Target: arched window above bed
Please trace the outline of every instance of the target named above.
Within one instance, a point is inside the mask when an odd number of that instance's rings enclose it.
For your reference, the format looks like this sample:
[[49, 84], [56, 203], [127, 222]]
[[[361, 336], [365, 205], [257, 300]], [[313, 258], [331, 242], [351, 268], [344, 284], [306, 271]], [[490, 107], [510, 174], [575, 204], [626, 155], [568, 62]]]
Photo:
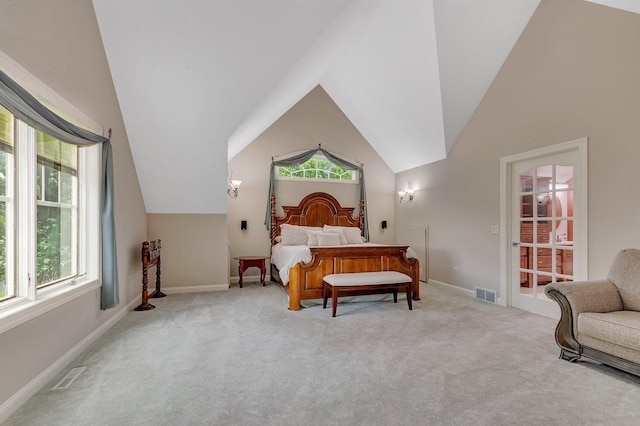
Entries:
[[315, 157], [323, 157], [335, 165], [345, 170], [352, 170], [359, 180], [360, 186], [360, 197], [361, 213], [364, 223], [363, 235], [367, 241], [369, 237], [366, 204], [366, 192], [363, 165], [343, 158], [335, 154], [325, 150], [319, 145], [317, 149], [313, 149], [305, 152], [293, 154], [285, 158], [279, 159], [272, 159], [269, 190], [265, 219], [265, 223], [267, 230], [271, 230], [271, 212], [272, 200], [275, 200], [276, 178], [276, 168], [283, 167], [299, 166], [304, 164]]
[[316, 154], [304, 163], [300, 164], [285, 166], [287, 165], [276, 166], [276, 171], [275, 175], [277, 180], [313, 180], [328, 181], [346, 183], [359, 183], [358, 174], [356, 170], [345, 168], [333, 162], [321, 154]]

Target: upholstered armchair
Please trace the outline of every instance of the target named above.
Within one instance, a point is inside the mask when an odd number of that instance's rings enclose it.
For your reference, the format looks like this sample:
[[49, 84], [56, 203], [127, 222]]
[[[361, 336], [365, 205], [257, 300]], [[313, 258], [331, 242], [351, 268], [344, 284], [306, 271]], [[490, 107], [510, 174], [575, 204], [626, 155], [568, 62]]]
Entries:
[[560, 358], [573, 362], [584, 356], [640, 376], [640, 249], [625, 249], [617, 254], [610, 268], [607, 279], [581, 282], [563, 282], [548, 284], [544, 292], [561, 306], [561, 318], [556, 328], [555, 339], [561, 350]]

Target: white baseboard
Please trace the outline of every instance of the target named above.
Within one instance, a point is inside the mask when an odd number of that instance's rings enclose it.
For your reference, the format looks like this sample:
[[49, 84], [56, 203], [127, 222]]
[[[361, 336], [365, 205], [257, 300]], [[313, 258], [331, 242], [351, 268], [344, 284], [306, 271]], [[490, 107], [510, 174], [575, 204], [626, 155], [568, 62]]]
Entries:
[[168, 295], [172, 294], [191, 293], [201, 292], [224, 291], [229, 291], [229, 284], [216, 284], [197, 286], [186, 286], [161, 288], [162, 292]]
[[431, 284], [454, 291], [462, 295], [470, 297], [475, 298], [475, 291], [453, 285], [437, 280], [429, 279], [427, 284]]
[[70, 350], [66, 353], [0, 406], [0, 424], [8, 418], [24, 404], [27, 400], [33, 396], [43, 388], [57, 375], [67, 367], [84, 351], [93, 343], [121, 319], [122, 319], [129, 309], [129, 304], [118, 309], [117, 313], [107, 320]]

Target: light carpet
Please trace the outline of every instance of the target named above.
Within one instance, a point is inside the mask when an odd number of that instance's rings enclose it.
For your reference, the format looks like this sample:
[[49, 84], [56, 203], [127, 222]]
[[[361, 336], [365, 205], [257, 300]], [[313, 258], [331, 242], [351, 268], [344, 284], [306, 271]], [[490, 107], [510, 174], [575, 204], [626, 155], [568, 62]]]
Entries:
[[[331, 318], [331, 310], [316, 306], [298, 312], [288, 311], [286, 295], [274, 284], [247, 283], [244, 288], [233, 287], [227, 292], [174, 295], [152, 301], [158, 308], [145, 312], [131, 312], [6, 421], [6, 425], [620, 425], [640, 425], [640, 379], [608, 367], [587, 362], [571, 363], [558, 359], [559, 351], [553, 337], [556, 321], [515, 309], [496, 306], [423, 283], [421, 289], [422, 300], [414, 303], [414, 311], [408, 311], [406, 303], [380, 302], [339, 304], [337, 318]], [[85, 365], [86, 369], [67, 390], [50, 390], [71, 368]]]

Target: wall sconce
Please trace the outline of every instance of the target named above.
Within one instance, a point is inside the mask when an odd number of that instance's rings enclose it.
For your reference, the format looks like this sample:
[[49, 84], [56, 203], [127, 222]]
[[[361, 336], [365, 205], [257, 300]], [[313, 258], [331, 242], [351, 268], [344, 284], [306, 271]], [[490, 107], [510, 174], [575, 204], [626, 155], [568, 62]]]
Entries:
[[228, 176], [227, 186], [227, 190], [229, 197], [233, 199], [237, 198], [238, 194], [238, 189], [242, 182], [241, 180], [233, 180], [232, 177], [232, 170], [230, 170]]
[[381, 228], [383, 229], [387, 229], [387, 220], [383, 220], [381, 223]]
[[412, 187], [412, 183], [410, 179], [408, 182], [407, 180], [407, 189], [403, 191], [398, 191], [398, 192], [400, 199], [400, 203], [403, 204], [407, 203], [411, 203], [413, 199], [414, 190]]
[[241, 220], [241, 225], [240, 229], [243, 230], [247, 230], [247, 220]]

